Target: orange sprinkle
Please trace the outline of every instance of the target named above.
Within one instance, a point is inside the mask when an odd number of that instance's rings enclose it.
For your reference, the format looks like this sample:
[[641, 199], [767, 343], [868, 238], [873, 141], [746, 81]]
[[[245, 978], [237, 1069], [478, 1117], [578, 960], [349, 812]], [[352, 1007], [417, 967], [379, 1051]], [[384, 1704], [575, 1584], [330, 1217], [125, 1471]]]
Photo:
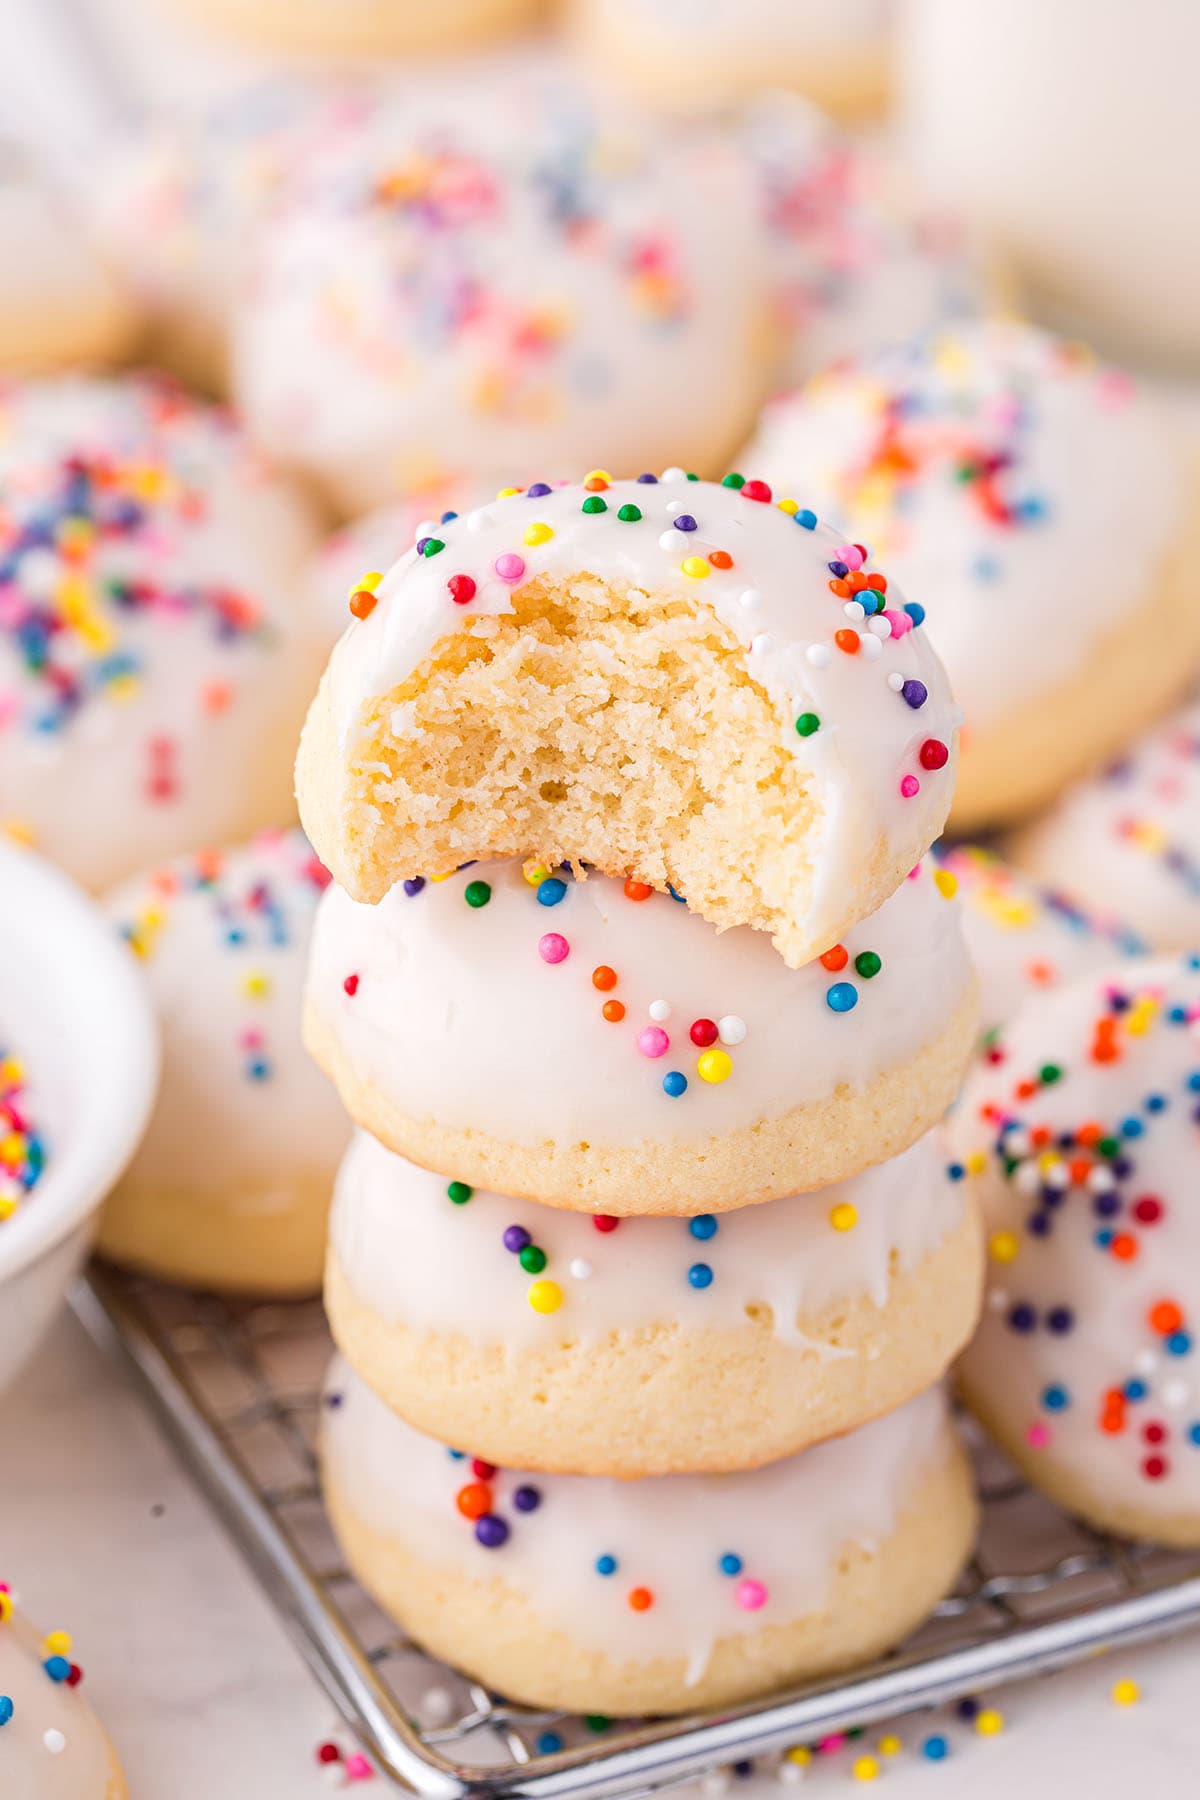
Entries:
[[492, 1490], [488, 1484], [481, 1482], [472, 1482], [460, 1489], [456, 1496], [456, 1504], [460, 1513], [469, 1520], [476, 1520], [490, 1512], [492, 1505]]
[[846, 654], [853, 655], [858, 653], [860, 646], [859, 634], [853, 629], [839, 629], [835, 634], [835, 644]]
[[1069, 1171], [1072, 1183], [1077, 1186], [1083, 1184], [1087, 1179], [1093, 1165], [1087, 1159], [1075, 1158], [1069, 1164]]
[[821, 955], [820, 960], [823, 966], [830, 972], [836, 972], [844, 969], [848, 961], [848, 951], [839, 943]]
[[233, 700], [233, 685], [224, 681], [214, 680], [205, 685], [201, 693], [202, 708], [208, 715], [218, 715], [227, 711]]
[[608, 1000], [602, 1008], [602, 1015], [607, 1022], [620, 1022], [625, 1016], [625, 1006], [619, 1000]]
[[601, 965], [593, 970], [591, 979], [594, 987], [601, 991], [608, 991], [617, 985], [618, 978], [616, 972], [610, 967], [606, 965]]
[[865, 577], [865, 585], [873, 590], [886, 594], [888, 586], [887, 578], [878, 572], [868, 572]]
[[359, 589], [352, 594], [349, 601], [349, 609], [354, 617], [360, 620], [365, 620], [373, 611], [377, 604], [377, 595], [368, 589]]
[[632, 878], [627, 879], [624, 885], [625, 896], [632, 901], [640, 902], [649, 899], [653, 892], [653, 888]]
[[1138, 1247], [1135, 1239], [1125, 1233], [1116, 1233], [1112, 1239], [1110, 1248], [1112, 1253], [1118, 1260], [1131, 1261], [1135, 1259], [1138, 1253]]
[[649, 1610], [653, 1604], [653, 1596], [650, 1590], [644, 1587], [637, 1587], [630, 1592], [628, 1599], [629, 1606], [635, 1611], [642, 1612]]
[[607, 476], [599, 471], [594, 471], [585, 478], [583, 485], [586, 491], [593, 492], [601, 492], [607, 490], [610, 484]]
[[1101, 1125], [1095, 1122], [1087, 1122], [1078, 1128], [1075, 1135], [1079, 1143], [1087, 1147], [1091, 1147], [1098, 1143], [1100, 1139], [1104, 1134]]
[[1037, 1084], [1031, 1080], [1027, 1079], [1017, 1084], [1015, 1091], [1017, 1099], [1026, 1099], [1032, 1096], [1037, 1090]]
[[1153, 1330], [1163, 1336], [1168, 1336], [1181, 1329], [1183, 1322], [1182, 1310], [1174, 1303], [1169, 1301], [1160, 1301], [1151, 1308], [1147, 1318]]
[[708, 559], [711, 566], [720, 570], [727, 570], [733, 567], [733, 558], [728, 552], [721, 550], [715, 550], [709, 553]]
[[1048, 1126], [1042, 1125], [1033, 1129], [1030, 1134], [1030, 1142], [1035, 1147], [1043, 1147], [1051, 1141], [1052, 1134]]
[[861, 571], [854, 571], [845, 578], [853, 595], [862, 591], [869, 585], [865, 576]]
[[830, 580], [828, 584], [831, 591], [839, 598], [848, 599], [852, 596], [852, 591], [847, 581], [842, 578], [835, 577]]

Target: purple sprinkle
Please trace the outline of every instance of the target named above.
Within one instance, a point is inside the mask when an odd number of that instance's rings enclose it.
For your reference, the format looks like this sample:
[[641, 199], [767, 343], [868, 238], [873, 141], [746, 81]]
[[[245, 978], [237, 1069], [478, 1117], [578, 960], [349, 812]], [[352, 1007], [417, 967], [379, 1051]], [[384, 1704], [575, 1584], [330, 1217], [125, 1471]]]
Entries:
[[674, 528], [684, 532], [691, 532], [697, 529], [697, 522], [693, 515], [682, 513], [675, 516], [673, 522]]
[[494, 1514], [486, 1514], [477, 1519], [474, 1530], [477, 1541], [483, 1546], [490, 1549], [502, 1547], [510, 1535], [510, 1529], [506, 1522]]
[[910, 708], [916, 710], [924, 705], [928, 697], [928, 690], [924, 683], [914, 677], [905, 681], [901, 689], [901, 695]]
[[638, 483], [645, 484], [657, 484], [659, 478], [652, 473], [643, 472], [636, 478]]
[[517, 1488], [513, 1495], [513, 1502], [517, 1510], [523, 1513], [530, 1513], [537, 1509], [541, 1501], [541, 1494], [539, 1489], [531, 1485], [522, 1485]]
[[428, 535], [427, 535], [417, 540], [416, 548], [419, 555], [424, 555], [426, 545], [432, 540]]
[[528, 487], [526, 491], [527, 497], [543, 497], [551, 493], [551, 489], [548, 484], [541, 482], [536, 482]]
[[837, 560], [828, 563], [827, 567], [833, 576], [839, 578], [844, 578], [849, 572], [848, 565], [841, 561]]
[[503, 1236], [503, 1242], [505, 1249], [514, 1254], [518, 1254], [532, 1243], [531, 1235], [526, 1229], [518, 1225], [511, 1225], [505, 1229]]
[[425, 878], [421, 877], [405, 879], [403, 886], [406, 896], [413, 897], [421, 891], [426, 884]]

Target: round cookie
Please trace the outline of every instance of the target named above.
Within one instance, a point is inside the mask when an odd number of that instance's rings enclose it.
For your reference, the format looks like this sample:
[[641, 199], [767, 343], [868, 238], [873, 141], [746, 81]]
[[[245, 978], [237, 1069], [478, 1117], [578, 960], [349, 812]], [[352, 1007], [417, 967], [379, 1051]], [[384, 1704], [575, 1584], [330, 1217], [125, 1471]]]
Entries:
[[80, 1690], [81, 1672], [71, 1659], [72, 1645], [68, 1633], [56, 1631], [43, 1638], [16, 1609], [10, 1588], [0, 1582], [0, 1788], [5, 1800], [127, 1800], [128, 1790], [116, 1756]]
[[361, 1133], [342, 1166], [333, 1215], [325, 1301], [337, 1345], [370, 1387], [415, 1428], [472, 1445], [476, 1453], [503, 1466], [622, 1477], [754, 1467], [854, 1429], [922, 1392], [942, 1376], [977, 1322], [982, 1247], [975, 1210], [932, 1133], [895, 1159], [821, 1192], [691, 1220], [574, 1214], [482, 1191], [417, 1168]]
[[352, 1117], [396, 1151], [455, 1180], [573, 1210], [628, 1215], [720, 1212], [821, 1187], [902, 1151], [939, 1119], [956, 1092], [977, 1024], [974, 982], [957, 915], [924, 865], [823, 959], [789, 971], [762, 934], [743, 928], [720, 934], [668, 895], [594, 875], [583, 880], [514, 862], [463, 869], [440, 881], [400, 884], [378, 907], [360, 906], [331, 886], [314, 927], [305, 1023], [306, 1044], [336, 1082]]
[[7, 248], [0, 271], [0, 371], [29, 374], [118, 360], [131, 350], [139, 322], [134, 308], [92, 243], [88, 225], [70, 198], [37, 175], [20, 152], [0, 138], [0, 239]]
[[1039, 879], [1056, 883], [1088, 904], [1113, 902], [1156, 950], [1184, 950], [1200, 944], [1200, 702], [1194, 701], [1146, 735], [1101, 773], [1070, 788], [1051, 811], [1016, 836], [1009, 847], [1015, 860]]
[[760, 96], [738, 128], [756, 176], [769, 239], [773, 313], [783, 359], [776, 375], [778, 389], [790, 388], [832, 363], [907, 341], [932, 328], [955, 324], [985, 312], [1002, 285], [958, 215], [921, 197], [894, 154], [874, 141], [839, 130], [826, 115], [793, 95]]
[[98, 1247], [112, 1259], [185, 1284], [279, 1295], [312, 1293], [320, 1284], [328, 1208], [337, 1164], [346, 1143], [347, 1125], [335, 1093], [304, 1052], [300, 1040], [301, 995], [313, 917], [328, 877], [300, 831], [265, 833], [233, 851], [199, 853], [147, 872], [108, 898], [108, 910], [144, 967], [163, 1031], [163, 1072], [157, 1105], [144, 1141], [103, 1212]]
[[722, 485], [693, 480], [678, 469], [621, 481], [597, 471], [579, 483], [514, 490], [419, 541], [376, 586], [350, 602], [358, 620], [338, 643], [304, 729], [296, 787], [308, 835], [337, 880], [358, 900], [378, 901], [395, 882], [476, 859], [534, 853], [550, 863], [573, 860], [683, 893], [695, 911], [721, 927], [748, 924], [768, 933], [793, 968], [824, 952], [895, 889], [941, 829], [953, 790], [958, 712], [922, 624], [925, 609], [890, 586], [863, 549], [760, 481], [730, 474]]
[[193, 402], [167, 384], [144, 378], [101, 380], [63, 377], [0, 389], [0, 730], [0, 826], [24, 836], [88, 887], [101, 889], [148, 862], [292, 817], [290, 766], [295, 737], [322, 652], [320, 637], [293, 598], [318, 535], [307, 507], [252, 451], [228, 415]]
[[510, 1698], [540, 1707], [612, 1714], [676, 1712], [729, 1703], [866, 1660], [903, 1638], [950, 1588], [973, 1542], [976, 1515], [969, 1471], [937, 1388], [861, 1430], [747, 1474], [665, 1476], [634, 1482], [565, 1475], [523, 1477], [447, 1450], [403, 1424], [345, 1365], [333, 1365], [322, 1439], [326, 1502], [344, 1553], [363, 1585], [419, 1643]]
[[1017, 270], [1042, 316], [1056, 316], [1067, 330], [1098, 334], [1115, 346], [1195, 371], [1200, 364], [1200, 318], [1191, 298], [1200, 282], [1200, 213], [1195, 205], [1192, 133], [1185, 109], [1162, 105], [1164, 72], [1195, 67], [1200, 60], [1200, 13], [1190, 0], [1149, 0], [1133, 17], [1128, 8], [1085, 0], [1009, 0], [1004, 6], [964, 5], [961, 0], [909, 0], [898, 71], [905, 134], [921, 174], [938, 194], [969, 213]]
[[975, 1180], [990, 1235], [989, 1287], [983, 1323], [960, 1363], [961, 1384], [969, 1405], [1035, 1484], [1100, 1528], [1181, 1544], [1200, 1545], [1200, 1399], [1194, 1333], [1200, 1302], [1200, 1234], [1193, 1202], [1200, 1164], [1196, 1117], [1200, 1080], [1200, 957], [1120, 962], [1030, 1004], [1010, 1024], [968, 1082], [949, 1126], [952, 1143]]
[[466, 49], [531, 26], [545, 9], [545, 0], [445, 0], [437, 6], [412, 5], [411, 0], [177, 0], [182, 10], [194, 15], [203, 26], [272, 53], [301, 54], [324, 58], [394, 56]]
[[1191, 517], [1196, 478], [1170, 411], [1082, 350], [1024, 325], [993, 320], [832, 371], [767, 410], [747, 458], [869, 543], [891, 573], [931, 609], [936, 644], [964, 713], [962, 752], [951, 820], [956, 832], [1014, 820], [1036, 809], [1158, 713], [1185, 687], [1200, 657], [1200, 607], [1195, 569], [1198, 530]]
[[766, 247], [751, 171], [739, 147], [714, 132], [675, 136], [593, 94], [553, 61], [429, 81], [398, 104], [376, 107], [358, 129], [305, 163], [264, 231], [236, 333], [236, 393], [256, 438], [315, 480], [342, 514], [359, 513], [394, 497], [446, 485], [461, 491], [577, 469], [586, 455], [626, 470], [684, 458], [707, 473], [741, 440], [769, 382]]
[[[1056, 888], [1039, 886], [988, 849], [973, 845], [936, 846], [933, 853], [937, 866], [955, 879], [966, 943], [980, 982], [980, 1021], [985, 1037], [1006, 1021], [1030, 997], [1070, 981], [1113, 960], [1115, 955], [1138, 955], [1147, 946], [1130, 927], [1109, 915], [1088, 913]], [[1107, 895], [1120, 891], [1109, 886]]]
[[667, 113], [691, 117], [725, 109], [764, 89], [794, 89], [814, 101], [828, 114], [855, 120], [883, 111], [890, 79], [890, 0], [745, 0], [735, 8], [725, 0], [572, 0], [579, 44], [590, 64], [626, 85], [642, 104]]

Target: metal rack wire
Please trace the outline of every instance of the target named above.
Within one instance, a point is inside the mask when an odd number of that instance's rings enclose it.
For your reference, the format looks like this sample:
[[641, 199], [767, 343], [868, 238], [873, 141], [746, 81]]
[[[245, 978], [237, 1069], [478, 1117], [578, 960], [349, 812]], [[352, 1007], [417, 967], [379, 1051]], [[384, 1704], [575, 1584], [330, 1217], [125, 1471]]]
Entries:
[[361, 1589], [342, 1562], [321, 1502], [314, 1445], [322, 1374], [332, 1348], [319, 1303], [263, 1305], [198, 1296], [97, 1268], [76, 1297], [76, 1310], [97, 1342], [127, 1357], [196, 1479], [209, 1496], [344, 1719], [394, 1782], [429, 1800], [593, 1800], [645, 1794], [718, 1767], [1068, 1665], [1098, 1652], [1200, 1626], [1200, 1554], [1127, 1544], [1090, 1532], [1042, 1500], [982, 1446], [976, 1447], [985, 1520], [978, 1551], [958, 1591], [903, 1650], [870, 1667], [747, 1706], [668, 1722], [569, 1719], [513, 1706], [432, 1659], [402, 1635]]

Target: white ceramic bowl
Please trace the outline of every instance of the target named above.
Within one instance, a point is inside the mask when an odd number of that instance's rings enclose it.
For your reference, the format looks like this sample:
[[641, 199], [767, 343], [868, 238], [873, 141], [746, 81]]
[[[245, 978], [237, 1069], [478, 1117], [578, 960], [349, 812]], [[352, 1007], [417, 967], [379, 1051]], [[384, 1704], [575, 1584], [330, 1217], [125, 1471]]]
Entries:
[[36, 1121], [47, 1146], [46, 1170], [28, 1198], [0, 1228], [0, 1391], [10, 1383], [50, 1326], [87, 1253], [101, 1203], [136, 1149], [155, 1098], [159, 1063], [158, 1028], [136, 965], [105, 917], [74, 884], [44, 860], [0, 839], [0, 1042], [25, 1063]]

